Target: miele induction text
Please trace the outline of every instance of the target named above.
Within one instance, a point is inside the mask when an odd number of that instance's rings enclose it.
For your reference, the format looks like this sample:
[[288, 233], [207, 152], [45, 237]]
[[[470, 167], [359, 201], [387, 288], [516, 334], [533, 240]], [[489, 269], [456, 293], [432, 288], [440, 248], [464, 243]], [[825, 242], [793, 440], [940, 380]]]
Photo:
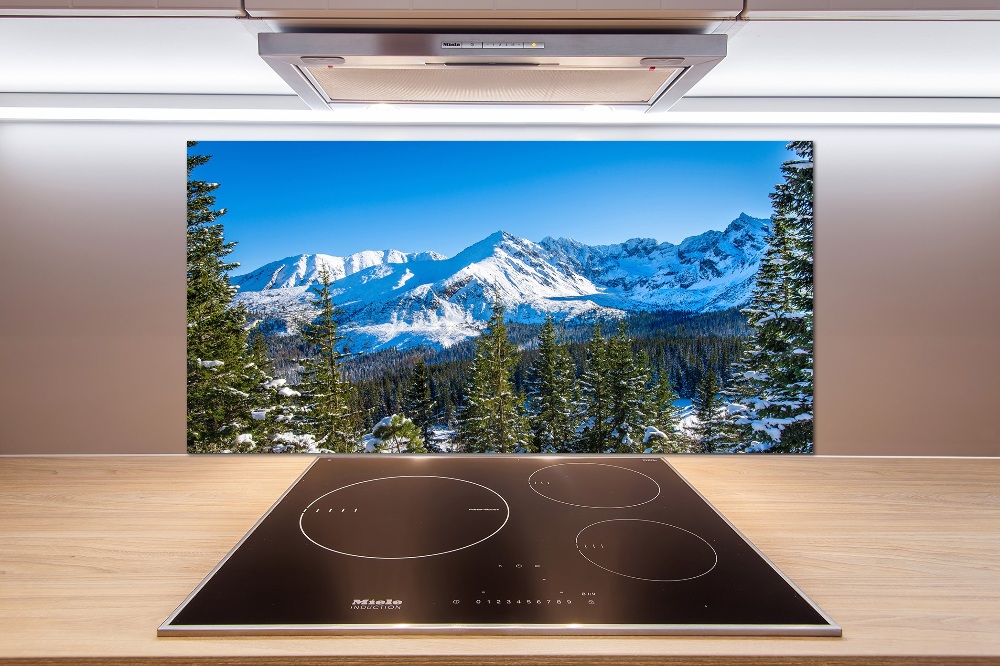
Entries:
[[355, 599], [350, 606], [351, 610], [400, 610], [403, 602], [401, 600], [383, 599]]

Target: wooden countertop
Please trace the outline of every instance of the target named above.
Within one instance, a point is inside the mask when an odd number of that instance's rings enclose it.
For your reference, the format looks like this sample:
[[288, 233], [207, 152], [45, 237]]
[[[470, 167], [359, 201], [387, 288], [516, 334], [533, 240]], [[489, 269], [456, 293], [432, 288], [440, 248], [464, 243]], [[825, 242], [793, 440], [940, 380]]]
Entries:
[[880, 663], [1000, 663], [1000, 459], [671, 456], [671, 463], [843, 628], [843, 638], [585, 637], [330, 637], [156, 638], [156, 628], [296, 478], [312, 458], [296, 456], [91, 457], [0, 457], [0, 664], [101, 663], [127, 664], [252, 663], [297, 664], [464, 664], [687, 663], [691, 664]]

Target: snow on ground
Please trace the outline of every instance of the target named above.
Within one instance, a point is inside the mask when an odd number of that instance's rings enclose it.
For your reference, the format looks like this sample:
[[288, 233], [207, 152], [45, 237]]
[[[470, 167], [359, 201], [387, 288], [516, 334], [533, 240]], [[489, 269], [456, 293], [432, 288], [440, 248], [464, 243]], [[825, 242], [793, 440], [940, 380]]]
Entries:
[[457, 431], [453, 429], [445, 427], [434, 427], [432, 430], [432, 444], [437, 451], [445, 453], [456, 452], [457, 446], [454, 441], [457, 436]]
[[654, 438], [659, 439], [664, 439], [667, 437], [666, 434], [661, 431], [654, 426], [646, 426], [645, 433], [642, 442], [644, 444], [648, 444], [650, 440]]
[[[432, 430], [431, 440], [432, 453], [449, 453], [457, 451], [457, 446], [454, 441], [457, 435], [457, 431], [453, 429], [444, 427], [434, 427]], [[363, 448], [365, 453], [374, 453], [382, 442], [371, 433], [367, 433], [362, 439]], [[386, 446], [379, 453], [396, 453], [395, 448], [391, 446]], [[391, 417], [386, 417], [375, 426], [384, 425], [388, 425]]]
[[415, 274], [407, 268], [404, 272], [402, 276], [400, 276], [399, 280], [394, 288], [397, 290], [403, 288], [408, 280], [410, 280]]
[[699, 421], [695, 413], [695, 407], [692, 400], [688, 398], [683, 398], [676, 400], [673, 404], [679, 411], [679, 431], [683, 434], [692, 437], [697, 437], [696, 431]]
[[421, 345], [444, 349], [463, 341], [481, 334], [482, 324], [477, 322], [441, 319], [416, 323], [394, 322], [376, 325], [349, 325], [340, 330], [350, 341], [351, 349], [363, 349], [370, 352], [393, 348], [407, 348]]
[[313, 435], [309, 434], [303, 435], [298, 435], [288, 432], [281, 433], [273, 437], [270, 450], [275, 453], [291, 452], [314, 453], [328, 453], [329, 451], [318, 446]]

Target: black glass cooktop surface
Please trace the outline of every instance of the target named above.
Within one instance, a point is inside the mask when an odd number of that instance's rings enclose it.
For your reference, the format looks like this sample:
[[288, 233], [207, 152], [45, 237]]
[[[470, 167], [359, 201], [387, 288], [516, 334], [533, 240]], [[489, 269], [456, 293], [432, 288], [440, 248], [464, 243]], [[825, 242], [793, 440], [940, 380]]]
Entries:
[[161, 627], [158, 635], [383, 633], [678, 634], [840, 635], [840, 628], [800, 591], [662, 459], [643, 457], [368, 455], [319, 457]]

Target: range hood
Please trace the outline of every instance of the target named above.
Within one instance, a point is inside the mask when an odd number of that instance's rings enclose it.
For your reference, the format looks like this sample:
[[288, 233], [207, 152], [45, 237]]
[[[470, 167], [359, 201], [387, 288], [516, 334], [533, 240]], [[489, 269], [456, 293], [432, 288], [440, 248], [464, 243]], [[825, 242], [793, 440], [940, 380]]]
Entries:
[[564, 34], [510, 33], [506, 34], [452, 33], [352, 33], [286, 32], [259, 34], [259, 55], [314, 109], [331, 109], [374, 104], [514, 105], [541, 107], [573, 105], [596, 105], [638, 107], [650, 112], [666, 110], [727, 55], [725, 34]]

